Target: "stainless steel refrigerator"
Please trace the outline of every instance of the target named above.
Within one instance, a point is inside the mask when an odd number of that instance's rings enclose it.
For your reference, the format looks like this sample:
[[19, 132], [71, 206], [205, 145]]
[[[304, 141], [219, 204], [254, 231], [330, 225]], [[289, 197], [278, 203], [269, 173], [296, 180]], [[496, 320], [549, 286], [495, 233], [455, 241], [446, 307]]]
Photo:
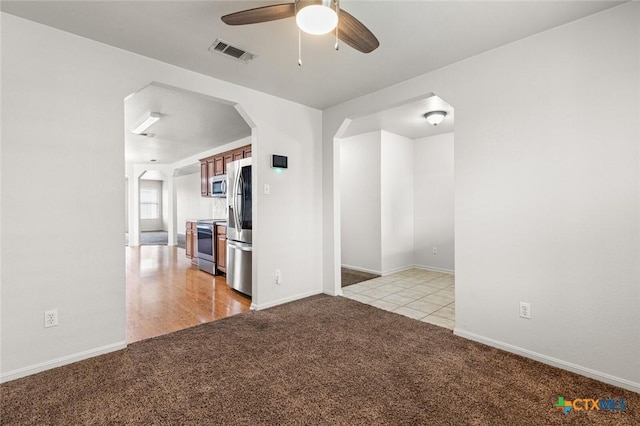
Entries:
[[227, 282], [233, 289], [250, 296], [252, 295], [252, 172], [251, 157], [231, 162], [227, 166], [227, 206], [228, 218], [227, 241], [227, 255], [226, 276]]

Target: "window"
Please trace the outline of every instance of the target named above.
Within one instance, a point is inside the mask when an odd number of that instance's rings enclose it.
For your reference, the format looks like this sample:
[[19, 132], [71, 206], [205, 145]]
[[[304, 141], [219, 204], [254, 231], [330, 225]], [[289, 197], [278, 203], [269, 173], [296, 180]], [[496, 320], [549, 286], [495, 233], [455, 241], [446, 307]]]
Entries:
[[159, 191], [155, 189], [140, 189], [140, 219], [159, 219], [160, 209], [159, 195]]

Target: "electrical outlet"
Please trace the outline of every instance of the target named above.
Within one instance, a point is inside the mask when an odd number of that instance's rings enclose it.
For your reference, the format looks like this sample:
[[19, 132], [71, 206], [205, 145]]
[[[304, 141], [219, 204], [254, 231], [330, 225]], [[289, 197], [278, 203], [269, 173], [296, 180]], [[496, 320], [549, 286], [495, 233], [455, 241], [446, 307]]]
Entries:
[[49, 310], [44, 312], [44, 327], [46, 328], [56, 326], [58, 325], [58, 313], [57, 309], [52, 309], [54, 310]]
[[433, 249], [433, 255], [437, 255], [438, 253], [438, 248], [434, 246]]
[[528, 319], [531, 319], [531, 315], [530, 304], [525, 302], [520, 302], [520, 317]]
[[276, 269], [275, 272], [275, 283], [279, 285], [281, 284], [281, 271], [278, 269]]

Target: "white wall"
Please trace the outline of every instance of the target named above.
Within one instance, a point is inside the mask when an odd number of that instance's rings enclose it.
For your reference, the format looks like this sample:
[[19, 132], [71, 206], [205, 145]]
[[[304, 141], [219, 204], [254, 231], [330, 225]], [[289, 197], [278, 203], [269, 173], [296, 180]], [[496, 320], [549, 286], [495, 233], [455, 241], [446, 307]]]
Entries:
[[383, 275], [412, 267], [413, 261], [413, 140], [385, 131], [376, 131], [342, 139], [340, 143], [341, 191], [341, 265], [345, 267]]
[[414, 141], [405, 137], [385, 131], [381, 131], [381, 183], [380, 187], [381, 199], [381, 229], [382, 251], [382, 274], [384, 275], [413, 267], [414, 261], [414, 169], [413, 165]]
[[[448, 272], [454, 272], [454, 133], [449, 133], [415, 140], [414, 167], [415, 172], [414, 201], [415, 226], [414, 243], [414, 262], [416, 266], [427, 269]], [[437, 247], [437, 254], [433, 255], [433, 247]]]
[[176, 190], [177, 216], [177, 229], [179, 234], [185, 234], [185, 224], [187, 220], [194, 220], [211, 218], [213, 207], [213, 198], [201, 197], [200, 186], [200, 173], [174, 177], [174, 183]]
[[[124, 98], [153, 81], [234, 102], [253, 125], [252, 146], [255, 185], [271, 184], [271, 195], [256, 194], [253, 277], [253, 306], [261, 308], [322, 291], [321, 250], [321, 111], [215, 79], [2, 13], [2, 122], [1, 171], [2, 193], [0, 246], [12, 248], [2, 251], [1, 314], [1, 380], [6, 380], [125, 346], [126, 323], [125, 306], [125, 265], [123, 253], [124, 205]], [[290, 169], [276, 175], [269, 166], [269, 156], [275, 153], [289, 156]], [[43, 311], [57, 307], [61, 325], [43, 329]], [[47, 255], [33, 261], [33, 240], [47, 248]], [[283, 284], [275, 286], [273, 270], [282, 269]], [[88, 250], [99, 240], [100, 250]], [[282, 233], [282, 229], [297, 229], [295, 233]], [[99, 175], [99, 179], [77, 179]], [[46, 206], [46, 221], [41, 207]], [[29, 227], [15, 225], [29, 222]]]
[[[455, 108], [455, 213], [456, 333], [640, 392], [640, 223], [640, 3], [630, 2], [468, 59], [323, 111], [324, 200], [324, 291], [334, 294], [340, 292], [335, 278], [339, 260], [340, 220], [335, 175], [340, 153], [332, 139], [346, 119], [373, 113], [433, 91]], [[531, 302], [532, 320], [518, 317], [519, 301]]]
[[169, 181], [173, 178], [169, 178], [166, 183], [162, 181], [162, 230], [168, 231], [170, 226], [169, 220], [170, 214], [170, 209], [172, 208], [169, 195], [170, 195], [169, 186], [170, 188]]
[[139, 227], [141, 232], [148, 231], [163, 231], [168, 229], [165, 225], [167, 213], [166, 205], [169, 204], [163, 201], [167, 198], [164, 190], [163, 189], [163, 182], [156, 180], [140, 179], [139, 190], [150, 189], [158, 191], [160, 199], [160, 206], [159, 217], [156, 219], [140, 219], [140, 223]]
[[381, 179], [381, 136], [379, 131], [377, 131], [342, 139], [340, 144], [341, 156], [341, 174], [342, 184], [341, 188], [342, 258], [342, 266], [363, 271], [380, 274], [382, 270], [381, 199], [380, 183]]
[[128, 233], [129, 231], [129, 193], [128, 195], [129, 187], [129, 178], [125, 176], [125, 183], [124, 181], [125, 186], [124, 190], [125, 198], [125, 232]]

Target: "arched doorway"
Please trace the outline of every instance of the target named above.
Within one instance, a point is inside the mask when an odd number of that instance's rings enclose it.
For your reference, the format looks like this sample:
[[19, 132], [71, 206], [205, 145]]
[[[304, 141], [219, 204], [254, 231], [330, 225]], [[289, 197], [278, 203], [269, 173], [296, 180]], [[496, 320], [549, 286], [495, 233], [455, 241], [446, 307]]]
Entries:
[[[126, 250], [127, 262], [126, 278], [127, 292], [127, 343], [168, 333], [246, 311], [250, 307], [251, 299], [230, 289], [223, 274], [212, 275], [198, 269], [186, 255], [185, 245], [181, 244], [186, 232], [185, 222], [226, 217], [226, 203], [224, 199], [202, 196], [200, 189], [200, 159], [243, 145], [254, 143], [253, 130], [241, 113], [242, 109], [231, 102], [158, 83], [150, 83], [125, 99], [125, 156], [126, 172], [129, 177], [128, 200], [129, 246]], [[158, 233], [166, 235], [166, 244], [157, 244]], [[156, 117], [155, 121], [148, 125], [143, 123], [149, 117]]]

